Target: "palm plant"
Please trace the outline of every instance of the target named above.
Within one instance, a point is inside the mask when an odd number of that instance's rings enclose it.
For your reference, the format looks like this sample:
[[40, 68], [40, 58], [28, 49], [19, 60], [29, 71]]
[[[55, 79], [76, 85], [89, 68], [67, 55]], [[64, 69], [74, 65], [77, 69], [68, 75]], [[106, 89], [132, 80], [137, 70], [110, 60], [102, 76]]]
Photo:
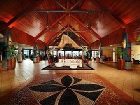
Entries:
[[8, 45], [7, 52], [7, 59], [12, 59], [10, 58], [16, 57], [16, 53], [15, 49], [16, 49], [14, 45], [10, 45], [9, 47]]
[[117, 54], [121, 60], [123, 57], [124, 56], [126, 55], [126, 52], [123, 48], [119, 47], [116, 49]]

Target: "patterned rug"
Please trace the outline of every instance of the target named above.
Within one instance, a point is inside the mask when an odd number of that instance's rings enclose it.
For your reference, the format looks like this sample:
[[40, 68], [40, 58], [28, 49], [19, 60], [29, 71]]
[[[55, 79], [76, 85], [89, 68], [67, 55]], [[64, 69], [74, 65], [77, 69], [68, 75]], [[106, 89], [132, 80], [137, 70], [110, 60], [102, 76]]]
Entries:
[[[93, 74], [89, 74], [89, 76], [84, 76], [78, 75], [80, 76], [70, 75], [63, 75], [58, 78], [53, 77], [51, 80], [46, 80], [47, 78], [48, 77], [44, 76], [39, 77], [36, 79], [34, 81], [24, 88], [13, 94], [12, 97], [10, 97], [6, 103], [2, 104], [3, 105], [140, 105], [140, 103], [138, 103], [121, 91], [115, 87], [107, 81], [97, 75]], [[90, 80], [93, 80], [91, 81], [89, 81], [87, 77], [89, 77]], [[85, 79], [86, 77], [87, 79], [87, 80]]]

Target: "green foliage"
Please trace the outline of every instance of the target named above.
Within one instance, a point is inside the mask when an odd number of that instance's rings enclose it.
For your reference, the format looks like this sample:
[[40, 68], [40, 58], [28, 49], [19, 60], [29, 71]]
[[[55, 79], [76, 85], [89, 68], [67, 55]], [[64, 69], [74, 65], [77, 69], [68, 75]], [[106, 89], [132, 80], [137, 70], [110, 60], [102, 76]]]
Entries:
[[99, 57], [99, 52], [96, 52], [96, 57]]
[[16, 49], [14, 45], [11, 45], [7, 47], [7, 59], [8, 59], [12, 58], [16, 56], [16, 52], [15, 49]]
[[35, 59], [38, 55], [39, 56], [38, 46], [36, 44], [33, 49], [33, 56]]
[[122, 47], [118, 47], [116, 50], [116, 52], [119, 57], [120, 58], [121, 58], [126, 55], [127, 55], [126, 51], [125, 50], [124, 51]]

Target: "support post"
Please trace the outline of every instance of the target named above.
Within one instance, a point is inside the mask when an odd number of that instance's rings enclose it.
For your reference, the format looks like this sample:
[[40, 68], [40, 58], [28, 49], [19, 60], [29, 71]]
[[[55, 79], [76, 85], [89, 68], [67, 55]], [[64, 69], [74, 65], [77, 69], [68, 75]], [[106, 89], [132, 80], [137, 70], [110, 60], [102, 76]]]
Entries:
[[18, 50], [17, 59], [18, 63], [22, 63], [23, 60], [22, 55], [22, 48], [19, 44], [18, 46]]

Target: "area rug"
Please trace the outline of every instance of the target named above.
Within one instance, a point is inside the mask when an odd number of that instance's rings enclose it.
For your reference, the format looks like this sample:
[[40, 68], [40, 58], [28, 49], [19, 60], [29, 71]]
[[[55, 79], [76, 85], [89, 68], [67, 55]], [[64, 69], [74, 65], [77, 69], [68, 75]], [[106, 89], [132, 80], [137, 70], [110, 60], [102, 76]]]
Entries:
[[[120, 90], [115, 87], [111, 84], [102, 78], [97, 75], [92, 74], [92, 75], [87, 76], [75, 75], [77, 76], [71, 75], [63, 75], [58, 78], [52, 77], [54, 78], [50, 80], [46, 80], [47, 77], [45, 76], [41, 76], [38, 78], [34, 80], [34, 81], [24, 88], [13, 94], [13, 96], [7, 100], [7, 102], [1, 105], [140, 105], [140, 103], [139, 103], [135, 101]], [[91, 78], [90, 79], [90, 81], [89, 81], [87, 77]]]
[[42, 70], [95, 70], [93, 68], [86, 64], [83, 65], [83, 67], [71, 68], [68, 66], [57, 67], [53, 64], [54, 65], [50, 65], [43, 68]]

